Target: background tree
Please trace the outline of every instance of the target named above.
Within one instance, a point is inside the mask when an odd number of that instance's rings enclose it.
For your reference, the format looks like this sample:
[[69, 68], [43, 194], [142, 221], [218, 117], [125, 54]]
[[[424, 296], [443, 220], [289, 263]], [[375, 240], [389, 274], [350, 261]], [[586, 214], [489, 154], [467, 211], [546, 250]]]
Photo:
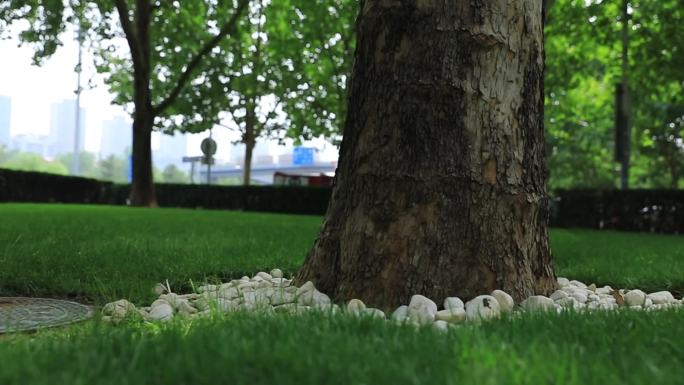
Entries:
[[284, 0], [272, 3], [272, 17], [275, 22], [268, 24], [269, 38], [277, 48], [284, 79], [280, 84], [281, 104], [287, 118], [287, 136], [298, 140], [324, 136], [335, 144], [339, 144], [346, 114], [347, 98], [347, 83], [351, 72], [355, 43], [354, 24], [360, 2], [353, 0]]
[[339, 142], [342, 120], [346, 106], [346, 81], [351, 68], [353, 45], [353, 30], [351, 26], [358, 4], [353, 0], [258, 0], [254, 0], [248, 11], [248, 16], [240, 20], [235, 37], [218, 45], [216, 55], [212, 55], [206, 64], [204, 82], [209, 85], [213, 93], [211, 97], [198, 94], [180, 101], [184, 114], [178, 125], [182, 130], [196, 132], [206, 129], [187, 120], [199, 114], [195, 106], [214, 109], [211, 114], [218, 116], [221, 126], [237, 131], [245, 147], [243, 184], [250, 184], [252, 154], [258, 138], [294, 138], [297, 142], [321, 135]]
[[683, 186], [684, 166], [684, 52], [684, 35], [681, 30], [681, 26], [684, 22], [684, 9], [682, 1], [672, 0], [640, 0], [632, 2], [632, 30], [633, 42], [630, 48], [633, 58], [631, 79], [634, 109], [633, 119], [636, 133], [635, 138], [638, 151], [650, 160], [648, 168], [652, 177], [651, 183], [656, 186], [675, 188]]
[[175, 165], [172, 164], [165, 167], [162, 173], [162, 179], [164, 183], [180, 183], [184, 184], [189, 183], [189, 176]]
[[15, 151], [9, 150], [6, 146], [2, 145], [0, 145], [0, 166], [14, 155]]
[[[240, 135], [240, 142], [245, 145], [243, 185], [249, 185], [251, 180], [252, 154], [258, 138], [270, 136], [283, 129], [282, 118], [278, 115], [280, 103], [276, 88], [284, 80], [277, 64], [279, 59], [276, 55], [276, 48], [268, 35], [268, 25], [272, 23], [270, 11], [270, 2], [266, 0], [255, 0], [239, 23], [236, 35], [231, 39], [217, 46], [217, 54], [212, 56], [207, 64], [205, 82], [212, 85], [213, 94], [210, 101], [203, 101], [214, 109], [211, 113], [217, 120], [221, 126], [237, 131]], [[188, 99], [185, 108], [192, 109], [203, 102], [200, 94], [194, 99]], [[186, 130], [197, 130], [196, 126], [182, 122]]]
[[341, 299], [362, 298], [377, 306], [388, 307], [407, 302], [411, 294], [420, 293], [434, 299], [454, 295], [467, 298], [498, 288], [506, 290], [519, 299], [537, 293], [549, 293], [555, 284], [547, 233], [548, 211], [543, 120], [543, 38], [542, 1], [517, 0], [506, 2], [453, 1], [445, 8], [438, 2], [394, 2], [366, 0], [359, 16], [354, 67], [350, 85], [349, 105], [335, 184], [324, 225], [297, 278], [298, 283], [311, 279], [320, 290]]
[[[96, 155], [89, 152], [83, 151], [78, 153], [80, 165], [80, 172], [78, 176], [93, 178], [97, 178], [98, 176], [97, 164]], [[57, 161], [70, 168], [69, 166], [73, 165], [73, 160], [74, 156], [73, 153], [69, 153], [65, 154], [62, 154], [57, 157]]]
[[124, 183], [128, 182], [128, 175], [130, 166], [129, 164], [128, 157], [117, 156], [112, 154], [98, 162], [98, 178], [104, 180], [111, 181], [117, 183]]
[[[569, 0], [556, 0], [550, 10], [546, 30], [546, 127], [548, 132], [549, 160], [552, 187], [614, 187], [619, 176], [617, 165], [614, 161], [614, 88], [622, 74], [620, 68], [621, 40], [621, 2]], [[630, 186], [639, 187], [677, 187], [680, 182], [684, 156], [680, 119], [684, 98], [682, 83], [684, 76], [684, 59], [681, 47], [684, 43], [682, 35], [676, 29], [684, 21], [681, 0], [640, 0], [630, 2], [629, 82], [631, 87], [632, 137], [632, 161]]]
[[50, 173], [61, 175], [68, 175], [69, 173], [68, 167], [63, 164], [59, 160], [49, 161], [45, 159], [40, 155], [32, 153], [21, 153], [17, 152], [0, 164], [0, 167], [10, 169], [26, 171], [32, 171]]
[[[233, 32], [242, 13], [247, 7], [249, 0], [167, 2], [169, 1], [136, 0], [58, 1], [48, 2], [29, 0], [0, 2], [0, 33], [6, 31], [8, 26], [19, 20], [28, 21], [28, 27], [20, 35], [21, 41], [34, 44], [36, 51], [34, 58], [37, 63], [54, 53], [60, 44], [59, 37], [68, 24], [77, 25], [83, 32], [83, 38], [94, 50], [99, 71], [109, 74], [107, 82], [117, 95], [116, 102], [133, 106], [133, 180], [130, 199], [132, 206], [156, 206], [151, 151], [151, 134], [154, 126], [168, 128], [182, 111], [173, 108], [176, 101], [187, 93], [202, 93], [202, 76], [199, 67], [221, 41]], [[130, 51], [123, 56], [117, 46], [123, 37]], [[201, 114], [194, 119], [199, 124], [211, 125], [206, 116]]]

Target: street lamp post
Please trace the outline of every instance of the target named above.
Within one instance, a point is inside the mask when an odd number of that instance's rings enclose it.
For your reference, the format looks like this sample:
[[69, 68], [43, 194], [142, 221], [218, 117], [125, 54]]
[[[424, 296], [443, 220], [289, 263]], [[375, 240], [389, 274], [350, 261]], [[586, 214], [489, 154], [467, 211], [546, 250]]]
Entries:
[[80, 97], [82, 89], [81, 84], [82, 60], [82, 47], [83, 41], [82, 30], [79, 22], [77, 34], [78, 48], [78, 60], [76, 68], [77, 78], [77, 87], [75, 92], [76, 96], [75, 107], [75, 116], [74, 139], [72, 169], [72, 175], [80, 175], [80, 156], [79, 152], [80, 148], [80, 130], [81, 118]]

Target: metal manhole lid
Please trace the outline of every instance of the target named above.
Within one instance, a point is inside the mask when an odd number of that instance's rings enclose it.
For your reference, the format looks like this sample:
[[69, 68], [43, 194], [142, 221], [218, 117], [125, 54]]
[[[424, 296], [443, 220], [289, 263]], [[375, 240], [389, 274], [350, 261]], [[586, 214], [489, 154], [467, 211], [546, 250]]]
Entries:
[[92, 311], [89, 307], [75, 302], [62, 300], [39, 298], [11, 297], [0, 297], [0, 334], [9, 332], [34, 330], [40, 328], [44, 328], [64, 325], [76, 322], [82, 321], [92, 316]]

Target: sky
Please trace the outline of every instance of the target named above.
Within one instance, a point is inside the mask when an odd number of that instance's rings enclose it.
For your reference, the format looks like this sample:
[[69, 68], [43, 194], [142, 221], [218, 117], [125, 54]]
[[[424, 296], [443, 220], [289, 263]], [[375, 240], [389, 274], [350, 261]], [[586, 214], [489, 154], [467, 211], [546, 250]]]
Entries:
[[[11, 126], [11, 135], [36, 134], [45, 135], [49, 134], [51, 105], [66, 99], [74, 99], [77, 85], [77, 76], [74, 70], [78, 60], [78, 49], [74, 31], [70, 30], [64, 33], [62, 37], [63, 46], [40, 67], [32, 65], [32, 48], [28, 46], [20, 46], [17, 37], [0, 41], [0, 94], [12, 97]], [[102, 122], [118, 116], [128, 116], [122, 107], [110, 104], [113, 98], [92, 65], [92, 57], [88, 52], [84, 52], [83, 61], [81, 105], [86, 111], [85, 150], [92, 152], [99, 153]], [[218, 143], [217, 159], [231, 160], [231, 143], [239, 138], [235, 132], [222, 127], [216, 127], [213, 131], [213, 137]], [[327, 161], [337, 160], [337, 149], [323, 140], [319, 139], [306, 144], [318, 148], [321, 159]], [[201, 155], [200, 142], [208, 135], [207, 133], [188, 135], [188, 156]], [[291, 146], [285, 148], [271, 141], [268, 146], [272, 156], [291, 152]], [[153, 138], [153, 150], [158, 146], [158, 138]], [[85, 86], [89, 81], [93, 87], [89, 88]]]

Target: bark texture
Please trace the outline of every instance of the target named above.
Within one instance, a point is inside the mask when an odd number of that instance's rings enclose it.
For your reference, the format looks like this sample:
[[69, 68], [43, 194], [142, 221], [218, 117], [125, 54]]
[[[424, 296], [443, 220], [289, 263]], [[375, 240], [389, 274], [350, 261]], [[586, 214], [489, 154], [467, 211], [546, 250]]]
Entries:
[[256, 133], [255, 135], [257, 121], [255, 109], [256, 108], [254, 103], [247, 103], [247, 113], [245, 121], [245, 130], [242, 136], [242, 141], [245, 145], [245, 154], [243, 168], [243, 185], [248, 187], [251, 183], [251, 176], [253, 155], [253, 151], [256, 144]]
[[151, 136], [154, 124], [155, 115], [150, 87], [151, 72], [150, 51], [150, 25], [153, 9], [151, 3], [143, 0], [137, 0], [133, 20], [129, 19], [129, 12], [125, 1], [117, 0], [117, 8], [119, 12], [119, 17], [127, 39], [133, 63], [133, 83], [134, 91], [133, 100], [135, 108], [133, 120], [132, 171], [132, 181], [129, 202], [130, 206], [151, 207], [156, 207], [157, 203], [152, 171]]
[[300, 282], [312, 280], [320, 290], [340, 299], [360, 298], [371, 305], [387, 308], [407, 302], [412, 294], [420, 293], [437, 300], [454, 295], [467, 299], [499, 288], [511, 293], [517, 300], [536, 293], [548, 294], [554, 286], [554, 274], [548, 242], [548, 205], [544, 156], [543, 106], [543, 23], [542, 0], [483, 1], [479, 0], [365, 0], [357, 25], [357, 49], [350, 87], [349, 105], [334, 190], [323, 227], [296, 279]]
[[156, 190], [154, 186], [151, 143], [151, 135], [153, 128], [153, 121], [154, 117], [149, 112], [145, 113], [142, 109], [136, 109], [135, 117], [133, 125], [133, 136], [132, 163], [133, 178], [129, 200], [130, 206], [145, 207], [157, 207]]

